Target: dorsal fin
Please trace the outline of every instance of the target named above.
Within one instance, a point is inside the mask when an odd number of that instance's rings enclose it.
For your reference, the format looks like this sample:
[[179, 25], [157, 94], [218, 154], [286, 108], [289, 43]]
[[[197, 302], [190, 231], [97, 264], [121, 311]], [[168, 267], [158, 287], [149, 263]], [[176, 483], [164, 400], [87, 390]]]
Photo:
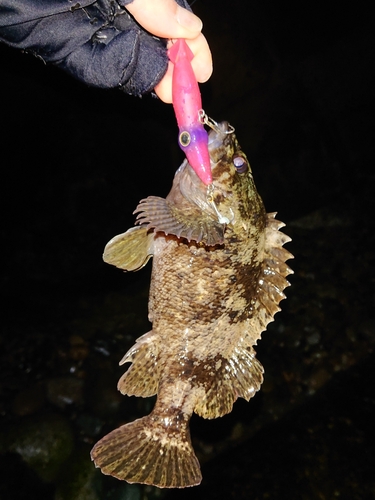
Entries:
[[250, 346], [255, 345], [260, 338], [262, 333], [266, 328], [268, 324], [274, 320], [274, 316], [280, 309], [279, 304], [281, 300], [285, 298], [284, 289], [290, 285], [286, 278], [289, 274], [293, 274], [292, 269], [284, 263], [294, 256], [282, 246], [291, 240], [291, 238], [278, 230], [286, 225], [275, 219], [276, 213], [268, 213], [267, 218], [265, 246], [261, 271], [258, 282], [258, 288], [253, 307], [253, 313], [251, 318], [249, 318], [249, 325], [245, 339], [246, 344]]
[[205, 392], [197, 402], [194, 411], [204, 418], [216, 418], [231, 411], [234, 401], [239, 397], [249, 400], [259, 389], [263, 380], [263, 367], [256, 357], [254, 346], [269, 323], [274, 320], [274, 315], [280, 310], [279, 303], [285, 296], [283, 291], [289, 284], [285, 277], [294, 272], [284, 262], [294, 256], [284, 249], [283, 245], [292, 239], [278, 230], [285, 225], [275, 219], [276, 212], [267, 215], [266, 235], [263, 262], [258, 282], [257, 294], [253, 304], [251, 317], [247, 319], [245, 333], [243, 328], [238, 325], [229, 326], [227, 334], [234, 340], [237, 336], [237, 341], [233, 340], [233, 346], [225, 352], [212, 358], [205, 359], [201, 366], [197, 363], [196, 370], [204, 369], [204, 376], [200, 374], [200, 379], [205, 380]]

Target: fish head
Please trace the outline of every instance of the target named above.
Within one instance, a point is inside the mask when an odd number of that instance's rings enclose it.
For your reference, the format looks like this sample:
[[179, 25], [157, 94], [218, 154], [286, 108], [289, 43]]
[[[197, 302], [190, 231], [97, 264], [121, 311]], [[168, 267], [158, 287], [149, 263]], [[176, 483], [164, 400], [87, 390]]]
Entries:
[[234, 132], [234, 128], [228, 122], [224, 121], [216, 124], [209, 133], [208, 147], [210, 156], [212, 176], [213, 180], [210, 189], [210, 197], [218, 212], [233, 225], [251, 217], [256, 213], [264, 209], [262, 201], [256, 189], [250, 164], [245, 153], [243, 152]]
[[141, 201], [134, 213], [138, 213], [137, 223], [157, 233], [184, 239], [208, 246], [224, 245], [226, 235], [232, 234], [239, 242], [248, 239], [253, 232], [265, 226], [265, 212], [263, 204], [256, 190], [249, 162], [239, 146], [233, 128], [226, 121], [219, 124], [213, 121], [208, 141], [212, 174], [212, 183], [206, 186], [186, 159], [176, 172], [171, 190], [165, 199], [157, 197], [149, 197]]
[[215, 124], [209, 134], [208, 146], [210, 157], [212, 174], [214, 187], [217, 189], [221, 189], [225, 192], [232, 193], [241, 185], [247, 185], [252, 179], [252, 173], [249, 161], [239, 144], [233, 128], [227, 121]]
[[224, 121], [220, 123], [214, 123], [208, 137], [208, 146], [212, 176], [212, 182], [208, 187], [204, 184], [191, 167], [188, 161], [184, 162], [176, 173], [172, 189], [167, 199], [177, 206], [182, 206], [187, 202], [198, 207], [202, 215], [212, 219], [224, 225], [234, 225], [252, 216], [255, 212], [263, 210], [263, 205], [256, 189], [249, 161], [239, 144], [232, 126], [228, 122]]

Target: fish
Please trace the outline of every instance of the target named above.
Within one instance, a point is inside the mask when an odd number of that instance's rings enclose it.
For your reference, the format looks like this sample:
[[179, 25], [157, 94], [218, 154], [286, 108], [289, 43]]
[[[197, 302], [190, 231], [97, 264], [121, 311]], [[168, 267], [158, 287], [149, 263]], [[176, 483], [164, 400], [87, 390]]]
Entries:
[[210, 158], [208, 148], [208, 134], [206, 129], [204, 128], [205, 114], [202, 108], [202, 103], [200, 91], [190, 62], [195, 57], [184, 39], [177, 39], [173, 45], [169, 48], [168, 53], [169, 58], [174, 65], [172, 77], [172, 102], [179, 128], [178, 143], [180, 147], [184, 152], [190, 164], [205, 185], [209, 185], [212, 181], [212, 177], [210, 163]]
[[261, 387], [264, 370], [262, 364], [258, 361], [254, 347], [269, 323], [280, 309], [279, 302], [285, 298], [284, 290], [289, 284], [286, 277], [293, 272], [285, 262], [294, 256], [282, 246], [291, 239], [280, 230], [285, 224], [275, 219], [276, 213], [267, 213], [256, 189], [249, 161], [240, 147], [233, 129], [227, 121], [214, 124], [209, 134], [208, 146], [210, 154], [213, 183], [208, 187], [201, 181], [186, 159], [175, 174], [171, 191], [166, 198], [151, 196], [141, 200], [135, 211], [137, 217], [135, 226], [110, 240], [104, 249], [103, 260], [126, 271], [134, 271], [143, 267], [152, 256], [153, 262], [149, 298], [149, 318], [153, 329], [139, 338], [122, 359], [120, 364], [132, 363], [118, 382], [118, 389], [123, 395], [142, 397], [157, 395], [155, 406], [149, 415], [123, 425], [103, 437], [92, 449], [91, 457], [103, 473], [131, 483], [141, 483], [164, 488], [183, 488], [200, 484], [202, 477], [199, 463], [192, 446], [188, 424], [193, 412], [206, 419], [218, 418], [230, 412], [236, 399], [240, 397], [249, 401]]

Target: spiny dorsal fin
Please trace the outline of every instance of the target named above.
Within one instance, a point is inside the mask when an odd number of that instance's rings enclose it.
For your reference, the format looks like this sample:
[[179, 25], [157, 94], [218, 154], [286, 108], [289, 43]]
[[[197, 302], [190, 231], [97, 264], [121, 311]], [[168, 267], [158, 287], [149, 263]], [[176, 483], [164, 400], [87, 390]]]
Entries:
[[254, 345], [260, 337], [261, 332], [265, 330], [268, 324], [274, 320], [274, 315], [280, 310], [279, 303], [285, 296], [283, 290], [290, 285], [286, 278], [289, 274], [293, 274], [292, 269], [284, 263], [294, 256], [282, 246], [292, 239], [278, 230], [286, 225], [275, 219], [276, 213], [267, 213], [266, 238], [264, 252], [263, 262], [258, 284], [257, 296], [253, 308], [254, 313], [249, 322], [249, 328], [246, 337], [248, 345]]
[[[235, 329], [230, 333], [234, 339], [238, 335], [238, 342], [225, 356], [217, 355], [211, 359], [205, 359], [202, 363], [203, 374], [196, 376], [200, 380], [204, 380], [204, 393], [199, 399], [194, 409], [196, 413], [205, 418], [215, 418], [223, 415], [231, 411], [234, 401], [239, 397], [249, 400], [259, 389], [263, 380], [263, 368], [260, 362], [255, 357], [256, 353], [253, 347], [275, 315], [280, 309], [278, 304], [285, 296], [283, 291], [289, 284], [285, 277], [293, 272], [284, 262], [293, 257], [289, 252], [281, 247], [291, 239], [278, 230], [285, 225], [274, 218], [276, 214], [272, 213], [267, 216], [266, 236], [263, 263], [258, 283], [258, 289], [251, 316], [246, 322], [247, 326], [245, 331], [239, 326], [237, 333]], [[197, 365], [194, 370], [199, 371], [201, 367]]]
[[137, 219], [137, 223], [144, 225], [149, 229], [153, 228], [157, 232], [163, 232], [167, 235], [172, 234], [180, 238], [185, 238], [189, 241], [203, 242], [206, 246], [212, 246], [224, 243], [224, 234], [225, 226], [206, 214], [196, 206], [185, 206], [181, 209], [175, 205], [160, 197], [151, 196], [141, 200], [134, 213], [138, 213]]
[[144, 226], [132, 227], [124, 233], [117, 235], [108, 242], [104, 250], [103, 256], [103, 260], [107, 263], [115, 266], [126, 271], [136, 271], [144, 267], [152, 255], [153, 253], [153, 234], [148, 232], [147, 228]]

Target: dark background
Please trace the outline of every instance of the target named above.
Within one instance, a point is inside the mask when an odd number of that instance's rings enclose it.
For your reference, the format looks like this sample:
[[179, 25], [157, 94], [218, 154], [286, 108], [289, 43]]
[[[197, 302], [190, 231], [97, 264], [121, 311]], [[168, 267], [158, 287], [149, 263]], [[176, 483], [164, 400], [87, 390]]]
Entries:
[[[0, 488], [0, 499], [136, 499], [140, 498], [353, 499], [374, 498], [374, 445], [371, 424], [374, 418], [374, 185], [374, 127], [370, 120], [373, 114], [374, 16], [360, 1], [346, 8], [342, 2], [209, 1], [199, 0], [192, 7], [204, 22], [204, 31], [213, 52], [214, 74], [208, 83], [201, 86], [204, 110], [216, 121], [227, 120], [236, 128], [237, 136], [252, 165], [257, 186], [268, 211], [277, 211], [293, 241], [288, 248], [295, 256], [288, 299], [256, 349], [267, 374], [263, 389], [250, 403], [238, 400], [232, 414], [216, 421], [192, 420], [193, 443], [202, 463], [203, 481], [199, 488], [167, 492], [122, 484], [92, 471], [87, 452], [97, 439], [120, 423], [149, 412], [151, 403], [118, 396], [115, 383], [122, 372], [116, 365], [128, 347], [147, 329], [147, 298], [150, 269], [126, 275], [102, 263], [101, 256], [106, 241], [133, 225], [133, 211], [141, 197], [168, 194], [174, 173], [183, 158], [176, 141], [177, 130], [172, 108], [149, 96], [134, 98], [117, 91], [92, 89], [27, 54], [0, 45], [1, 77], [1, 237], [2, 259], [1, 287], [0, 390], [1, 401], [0, 464], [4, 476]], [[70, 445], [62, 451], [55, 443], [59, 440]], [[49, 453], [57, 448], [57, 458]]]

